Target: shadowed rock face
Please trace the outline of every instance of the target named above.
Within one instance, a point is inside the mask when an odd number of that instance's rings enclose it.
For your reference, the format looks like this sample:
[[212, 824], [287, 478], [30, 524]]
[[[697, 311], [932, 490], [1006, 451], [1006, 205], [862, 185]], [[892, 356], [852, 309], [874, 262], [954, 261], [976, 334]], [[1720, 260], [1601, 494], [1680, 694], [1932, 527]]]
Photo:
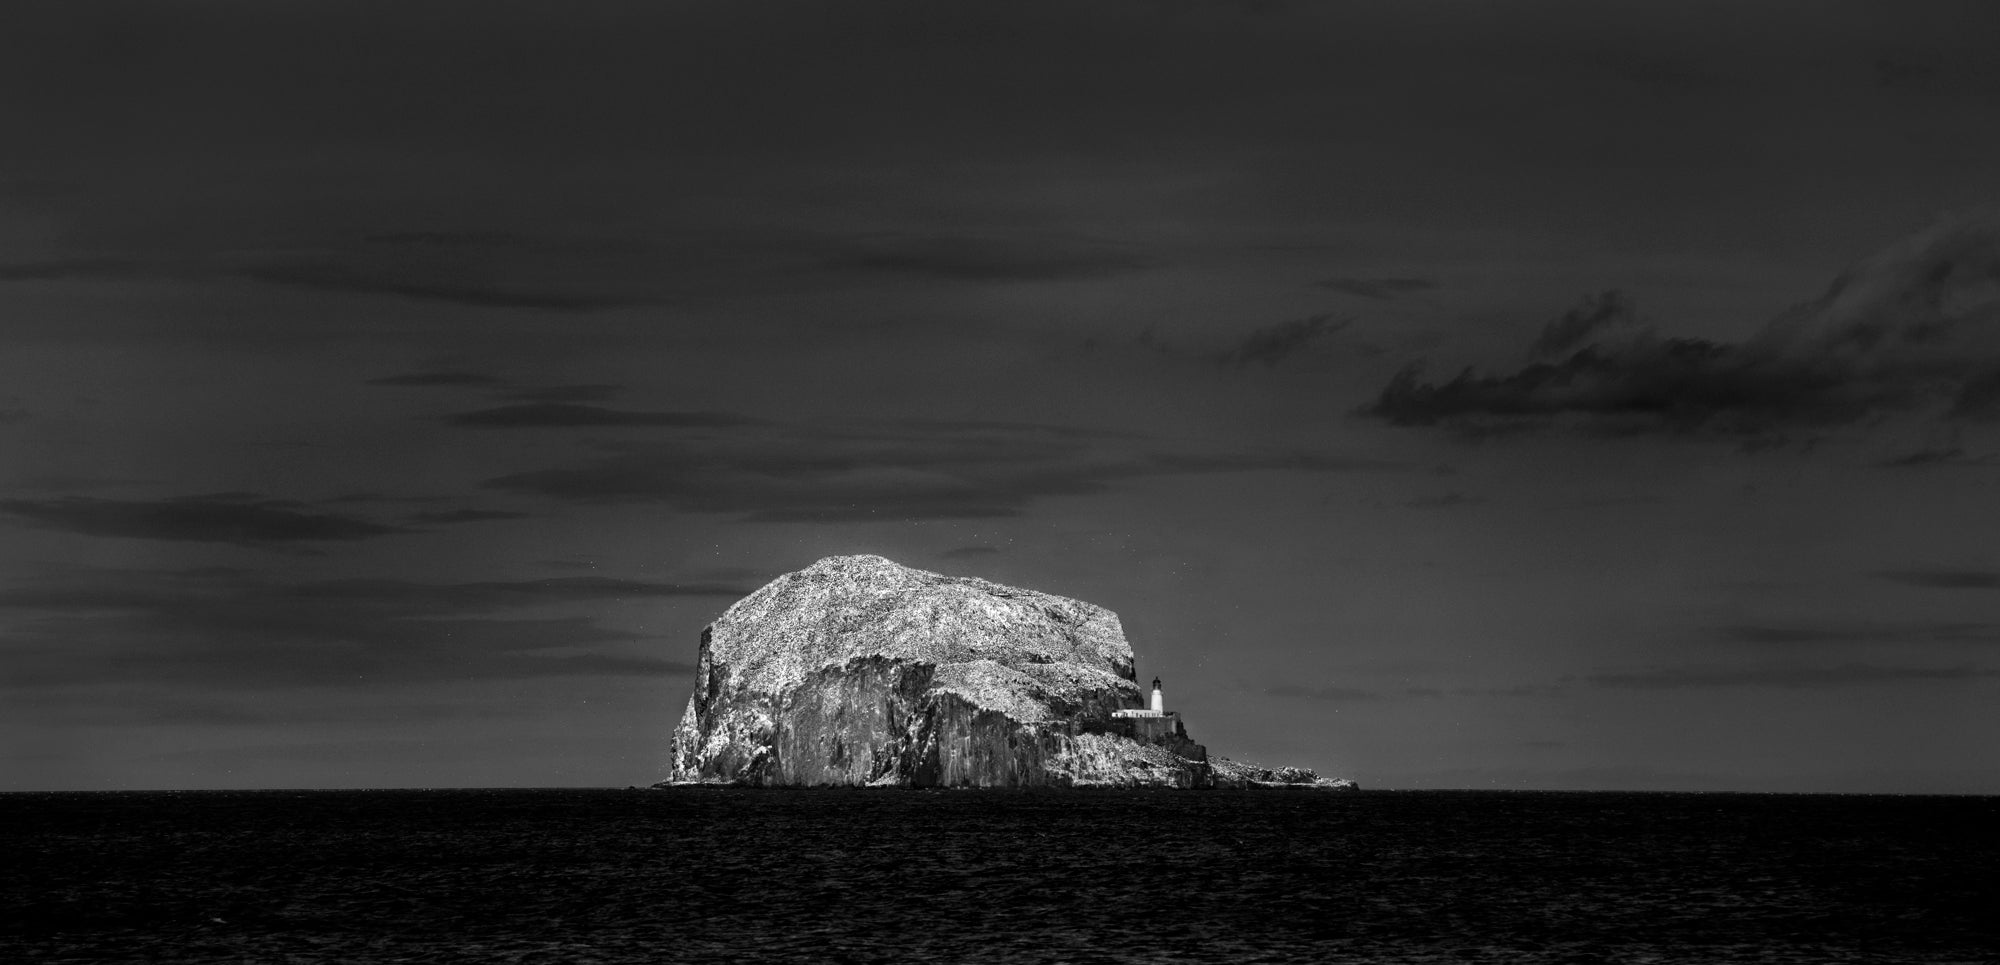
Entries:
[[1091, 604], [980, 580], [914, 570], [877, 556], [833, 557], [779, 578], [734, 605], [703, 633], [695, 690], [673, 739], [672, 782], [768, 785], [1053, 786], [1211, 786], [1205, 751], [1179, 731], [1171, 739], [1143, 742], [1112, 732], [1111, 711], [1142, 706], [1133, 655], [1115, 613]]

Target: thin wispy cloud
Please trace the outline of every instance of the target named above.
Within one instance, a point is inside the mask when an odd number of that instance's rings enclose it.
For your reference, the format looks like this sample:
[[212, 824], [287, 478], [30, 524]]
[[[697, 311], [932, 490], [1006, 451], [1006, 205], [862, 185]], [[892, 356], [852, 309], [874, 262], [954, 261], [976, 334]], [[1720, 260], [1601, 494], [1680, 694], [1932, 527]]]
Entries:
[[1849, 663], [1829, 666], [1688, 667], [1660, 668], [1629, 672], [1592, 674], [1582, 678], [1586, 683], [1603, 688], [1625, 690], [1668, 690], [1741, 687], [1803, 689], [1922, 682], [1942, 683], [2000, 679], [2000, 670], [1973, 666], [1931, 666]]
[[1481, 504], [1487, 501], [1481, 497], [1471, 496], [1459, 491], [1452, 491], [1433, 496], [1416, 497], [1404, 501], [1400, 504], [1406, 508], [1426, 510], [1440, 510]]
[[990, 236], [913, 236], [897, 235], [853, 239], [823, 260], [824, 268], [837, 272], [891, 273], [972, 282], [1029, 282], [1101, 277], [1150, 268], [1150, 262], [1125, 246], [1063, 238]]
[[[255, 627], [228, 620], [186, 619], [162, 623], [150, 616], [102, 614], [58, 616], [23, 622], [12, 628], [9, 683], [32, 688], [109, 682], [177, 684], [228, 689], [315, 688], [372, 688], [479, 679], [526, 679], [578, 675], [660, 675], [692, 672], [687, 663], [636, 655], [616, 648], [651, 639], [643, 634], [605, 627], [588, 617], [372, 619], [364, 615], [309, 623], [296, 618]], [[62, 645], [80, 638], [92, 641], [88, 648]]]
[[569, 577], [524, 581], [491, 581], [464, 583], [426, 583], [400, 580], [358, 579], [284, 585], [254, 590], [259, 599], [336, 600], [360, 603], [379, 609], [453, 612], [550, 603], [613, 599], [694, 597], [735, 598], [746, 595], [754, 588], [718, 582], [659, 583], [608, 577]]
[[1340, 332], [1352, 324], [1353, 318], [1336, 318], [1332, 313], [1326, 313], [1268, 326], [1250, 332], [1223, 360], [1238, 367], [1257, 362], [1269, 368], [1308, 349], [1312, 344]]
[[[124, 726], [190, 725], [207, 728], [240, 728], [254, 731], [291, 725], [351, 724], [357, 719], [353, 694], [330, 693], [311, 700], [300, 690], [292, 690], [275, 699], [260, 691], [205, 691], [200, 688], [178, 691], [144, 682], [105, 685], [75, 684], [12, 692], [0, 711], [0, 719], [10, 716], [39, 725]], [[526, 706], [475, 702], [369, 695], [365, 703], [370, 710], [398, 723], [441, 721], [490, 721], [521, 718], [533, 712]]]
[[1385, 699], [1387, 695], [1379, 691], [1360, 688], [1338, 687], [1312, 687], [1297, 685], [1278, 685], [1265, 688], [1263, 692], [1265, 696], [1281, 698], [1339, 702], [1354, 701], [1373, 701]]
[[657, 502], [691, 512], [720, 513], [758, 522], [833, 522], [896, 518], [973, 519], [1015, 516], [1044, 496], [1101, 494], [1130, 479], [1170, 474], [1284, 470], [1323, 472], [1381, 471], [1393, 465], [1314, 452], [1157, 452], [1116, 437], [1002, 424], [963, 425], [912, 423], [858, 423], [843, 425], [780, 427], [632, 446], [570, 465], [494, 477], [483, 484], [488, 489], [587, 502]]
[[423, 371], [393, 375], [367, 380], [369, 385], [409, 387], [489, 386], [503, 384], [503, 380], [487, 374], [464, 371]]
[[0, 282], [48, 281], [78, 279], [91, 279], [128, 276], [140, 273], [145, 267], [139, 262], [125, 259], [107, 258], [86, 258], [79, 259], [0, 263]]
[[1918, 450], [1874, 463], [1878, 468], [1913, 469], [1992, 466], [1996, 464], [1996, 457], [1992, 455], [1973, 455], [1957, 447]]
[[642, 598], [706, 597], [731, 598], [747, 595], [752, 587], [712, 581], [661, 583], [597, 576], [455, 583], [430, 583], [397, 579], [353, 579], [301, 582], [266, 582], [247, 570], [228, 568], [178, 571], [90, 570], [58, 577], [19, 581], [0, 587], [0, 608], [58, 611], [119, 609], [170, 612], [207, 612], [204, 601], [217, 601], [251, 610], [275, 610], [331, 603], [345, 609], [412, 617], [435, 616], [564, 602]]
[[539, 247], [538, 240], [516, 232], [485, 229], [431, 229], [416, 230], [381, 231], [367, 235], [363, 240], [370, 244], [454, 248], [479, 247]]
[[1936, 49], [1918, 49], [1885, 54], [1877, 58], [1873, 65], [1879, 87], [1892, 88], [1918, 84], [1933, 78], [1939, 73], [1942, 58]]
[[1517, 684], [1502, 686], [1480, 687], [1458, 687], [1451, 690], [1452, 694], [1458, 696], [1511, 698], [1547, 697], [1562, 690], [1561, 684]]
[[1879, 578], [1904, 585], [1934, 589], [1965, 590], [1981, 590], [2000, 589], [2000, 571], [1967, 569], [1934, 569], [1885, 570], [1874, 573]]
[[1386, 300], [1412, 293], [1432, 290], [1438, 287], [1436, 283], [1429, 279], [1414, 277], [1387, 277], [1361, 278], [1346, 277], [1325, 279], [1316, 283], [1316, 287], [1358, 297], [1376, 300]]
[[623, 393], [623, 386], [599, 383], [552, 385], [516, 385], [505, 379], [485, 373], [460, 370], [428, 370], [391, 375], [368, 380], [365, 384], [392, 387], [456, 387], [493, 389], [492, 396], [503, 401], [538, 404], [557, 404], [603, 402]]
[[471, 509], [452, 510], [416, 513], [408, 517], [409, 522], [419, 524], [450, 524], [514, 520], [528, 518], [533, 514], [514, 511]]
[[[1970, 621], [1920, 621], [1910, 622], [1806, 623], [1743, 623], [1715, 628], [1716, 637], [1726, 642], [1754, 644], [1868, 644], [1896, 646], [2000, 642], [2000, 624]], [[1963, 577], [1935, 574], [1927, 575], [1906, 574], [1901, 577], [1884, 577], [1905, 584], [1938, 587], [1938, 583], [1919, 583], [1923, 579], [1949, 580]], [[1946, 588], [1971, 589], [1963, 584]]]
[[1545, 358], [1557, 356], [1578, 346], [1610, 329], [1637, 324], [1637, 314], [1631, 298], [1621, 291], [1612, 290], [1586, 298], [1559, 318], [1547, 324], [1528, 351], [1533, 358]]
[[37, 527], [94, 536], [261, 545], [357, 540], [410, 532], [405, 528], [348, 515], [313, 511], [298, 501], [265, 498], [255, 494], [213, 494], [153, 500], [124, 500], [75, 496], [0, 500], [0, 511]]
[[594, 312], [656, 304], [659, 299], [653, 297], [581, 290], [546, 289], [435, 278], [407, 277], [388, 271], [373, 271], [337, 263], [295, 263], [244, 269], [241, 276], [263, 283], [346, 294], [390, 296], [415, 300], [450, 303], [469, 307], [558, 312]]
[[1277, 685], [1265, 688], [1264, 695], [1273, 697], [1335, 702], [1388, 700], [1397, 697], [1419, 700], [1433, 700], [1451, 697], [1516, 698], [1549, 696], [1560, 689], [1559, 685], [1521, 684], [1495, 687], [1474, 687], [1408, 686], [1395, 691], [1335, 686], [1312, 687], [1300, 685]]
[[516, 611], [603, 604], [623, 600], [730, 600], [748, 593], [746, 586], [720, 583], [659, 583], [590, 576], [512, 582], [426, 583], [388, 578], [304, 582], [269, 581], [242, 570], [173, 571], [83, 570], [0, 586], [0, 610], [8, 624], [9, 681], [17, 686], [176, 681], [214, 686], [357, 686], [485, 677], [517, 678], [577, 674], [651, 674], [687, 672], [682, 663], [632, 655], [624, 648], [649, 636], [603, 625], [592, 615], [512, 615]]
[[438, 495], [403, 495], [375, 492], [349, 492], [316, 501], [322, 505], [365, 504], [435, 504], [449, 501], [449, 497]]
[[498, 429], [529, 428], [622, 427], [656, 427], [711, 428], [756, 425], [758, 420], [736, 414], [717, 412], [625, 411], [575, 403], [547, 401], [516, 404], [458, 414], [448, 418], [449, 424], [464, 427]]
[[539, 403], [581, 403], [606, 401], [622, 393], [623, 386], [607, 384], [576, 384], [519, 388], [501, 393], [500, 398], [512, 401]]

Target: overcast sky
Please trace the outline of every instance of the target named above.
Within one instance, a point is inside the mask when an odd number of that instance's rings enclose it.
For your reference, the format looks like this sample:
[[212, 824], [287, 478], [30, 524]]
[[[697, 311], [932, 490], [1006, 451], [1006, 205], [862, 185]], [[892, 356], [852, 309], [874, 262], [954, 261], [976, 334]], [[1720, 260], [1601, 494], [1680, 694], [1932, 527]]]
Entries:
[[828, 554], [861, 553], [1076, 597], [1117, 610], [1140, 661], [1212, 753], [1356, 778], [1368, 786], [2000, 793], [2000, 116], [2000, 9], [1987, 2], [890, 3], [18, 3], [0, 47], [0, 788], [642, 785], [661, 777], [703, 626], [743, 593]]

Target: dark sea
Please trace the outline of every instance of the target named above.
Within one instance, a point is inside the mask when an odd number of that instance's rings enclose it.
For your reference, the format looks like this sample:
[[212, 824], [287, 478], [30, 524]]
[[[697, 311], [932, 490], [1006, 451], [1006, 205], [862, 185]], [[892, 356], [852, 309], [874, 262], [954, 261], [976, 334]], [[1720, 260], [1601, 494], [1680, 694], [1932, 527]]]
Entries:
[[0, 962], [1130, 962], [1986, 963], [2000, 961], [2000, 798], [1626, 793], [689, 790], [491, 790], [24, 793], [0, 795]]

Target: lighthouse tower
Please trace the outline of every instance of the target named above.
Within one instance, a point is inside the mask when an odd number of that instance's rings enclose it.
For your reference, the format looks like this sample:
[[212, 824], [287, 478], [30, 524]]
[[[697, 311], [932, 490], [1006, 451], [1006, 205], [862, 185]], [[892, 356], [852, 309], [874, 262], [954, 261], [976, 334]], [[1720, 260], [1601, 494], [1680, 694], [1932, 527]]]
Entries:
[[1156, 676], [1152, 682], [1151, 698], [1147, 706], [1135, 708], [1122, 708], [1111, 711], [1110, 731], [1144, 742], [1176, 747], [1199, 748], [1188, 740], [1180, 722], [1180, 714], [1166, 710], [1163, 684]]

